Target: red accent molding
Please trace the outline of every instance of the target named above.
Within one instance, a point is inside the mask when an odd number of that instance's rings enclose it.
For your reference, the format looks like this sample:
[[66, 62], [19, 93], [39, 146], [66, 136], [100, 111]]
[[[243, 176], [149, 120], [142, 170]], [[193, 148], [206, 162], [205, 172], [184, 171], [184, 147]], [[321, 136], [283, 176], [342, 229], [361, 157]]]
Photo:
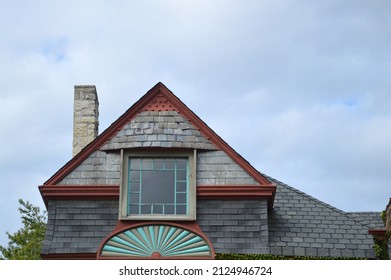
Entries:
[[192, 256], [190, 259], [197, 259], [201, 260], [206, 259], [215, 259], [215, 250], [211, 242], [207, 236], [203, 232], [196, 221], [173, 222], [157, 221], [151, 221], [147, 222], [143, 221], [133, 221], [119, 220], [116, 226], [112, 232], [102, 241], [97, 251], [96, 255], [96, 259], [112, 259], [110, 260], [132, 259], [145, 260], [143, 259], [154, 260], [160, 260], [167, 259], [178, 260], [183, 259], [181, 260], [189, 259], [188, 257], [182, 257], [178, 256], [172, 257], [163, 257], [156, 254], [149, 257], [126, 257], [128, 258], [120, 257], [104, 257], [100, 256], [103, 247], [108, 240], [112, 237], [126, 230], [133, 228], [149, 225], [167, 225], [185, 229], [194, 233], [202, 237], [208, 244], [211, 249], [211, 253], [212, 253], [210, 257], [200, 257]]
[[44, 200], [46, 206], [49, 199], [84, 199], [89, 200], [96, 199], [100, 199], [119, 200], [119, 185], [42, 185], [44, 186], [39, 186], [39, 190]]
[[237, 200], [267, 199], [268, 203], [268, 208], [271, 209], [273, 208], [275, 194], [276, 190], [276, 186], [272, 185], [255, 186], [253, 185], [240, 185], [242, 186], [234, 185], [221, 185], [217, 186], [197, 186], [197, 199], [201, 199], [209, 200], [216, 199], [220, 199], [230, 200], [228, 199]]
[[[46, 206], [48, 205], [48, 200], [52, 199], [59, 200], [66, 200], [71, 199], [82, 200], [94, 200], [98, 199], [117, 200], [119, 199], [119, 185], [44, 185], [39, 187], [39, 190]], [[269, 208], [272, 208], [276, 189], [276, 186], [272, 185], [265, 185], [261, 186], [255, 185], [209, 185], [205, 186], [197, 186], [197, 199], [203, 200], [220, 199], [244, 200], [257, 199], [267, 199]]]
[[383, 235], [385, 234], [387, 230], [385, 228], [383, 229], [369, 229], [368, 232], [369, 234], [374, 235]]
[[197, 198], [200, 199], [260, 199], [264, 198], [268, 199], [272, 199], [274, 194], [276, 190], [276, 186], [264, 185], [265, 186], [244, 185], [240, 186], [236, 185], [223, 185], [211, 186], [197, 186]]
[[41, 254], [42, 258], [45, 260], [95, 260], [96, 258], [96, 254], [94, 253], [66, 253], [62, 254]]
[[387, 230], [386, 228], [382, 228], [380, 229], [370, 229], [368, 230], [368, 234], [375, 236], [376, 236], [381, 239], [385, 239], [386, 237]]
[[[91, 200], [100, 199], [119, 200], [119, 185], [44, 185], [38, 187], [46, 205], [49, 199], [82, 199]], [[268, 199], [269, 201], [273, 201], [275, 191], [277, 186], [269, 185], [260, 186], [256, 185], [208, 185], [206, 186], [197, 186], [197, 199]]]

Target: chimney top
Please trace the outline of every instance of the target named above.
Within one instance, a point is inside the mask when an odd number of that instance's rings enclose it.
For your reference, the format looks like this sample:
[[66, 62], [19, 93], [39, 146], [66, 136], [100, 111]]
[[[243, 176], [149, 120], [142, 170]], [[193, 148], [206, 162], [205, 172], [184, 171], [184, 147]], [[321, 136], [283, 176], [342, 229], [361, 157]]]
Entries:
[[85, 147], [97, 137], [98, 133], [99, 119], [98, 121], [99, 113], [99, 104], [98, 97], [95, 85], [74, 85], [74, 111], [73, 134], [73, 157], [77, 154]]

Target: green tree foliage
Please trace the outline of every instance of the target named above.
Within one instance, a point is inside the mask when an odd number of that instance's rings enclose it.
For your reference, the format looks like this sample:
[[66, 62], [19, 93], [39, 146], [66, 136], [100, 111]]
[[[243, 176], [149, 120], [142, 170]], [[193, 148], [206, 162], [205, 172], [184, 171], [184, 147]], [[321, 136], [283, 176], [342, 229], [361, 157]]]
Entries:
[[19, 202], [20, 206], [18, 209], [21, 215], [21, 219], [24, 226], [14, 234], [6, 233], [9, 240], [8, 247], [0, 246], [0, 259], [17, 260], [32, 260], [41, 259], [40, 253], [41, 251], [42, 243], [46, 229], [46, 222], [47, 218], [46, 211], [41, 212], [40, 208], [20, 199]]

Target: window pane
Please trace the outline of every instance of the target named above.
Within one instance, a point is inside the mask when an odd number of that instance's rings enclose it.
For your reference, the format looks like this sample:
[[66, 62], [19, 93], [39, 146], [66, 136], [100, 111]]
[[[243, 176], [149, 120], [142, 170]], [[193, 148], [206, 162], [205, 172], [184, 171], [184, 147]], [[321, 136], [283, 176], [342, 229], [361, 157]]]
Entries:
[[140, 172], [138, 171], [131, 171], [130, 174], [130, 180], [133, 181], [139, 181], [140, 179]]
[[130, 191], [133, 192], [139, 192], [140, 188], [140, 183], [138, 182], [130, 182]]
[[187, 168], [187, 160], [185, 159], [178, 159], [177, 162], [177, 169], [182, 169], [186, 170]]
[[185, 182], [177, 182], [177, 192], [186, 192], [187, 190], [187, 183]]
[[140, 159], [130, 159], [130, 169], [135, 170], [139, 170], [140, 168]]
[[165, 169], [175, 169], [175, 159], [166, 159], [165, 162]]
[[170, 215], [171, 214], [175, 214], [175, 207], [172, 205], [165, 205], [164, 208], [164, 214]]
[[161, 169], [159, 170], [164, 169], [164, 159], [155, 159], [154, 162], [154, 168], [155, 170], [159, 169]]
[[139, 214], [149, 214], [153, 213], [151, 211], [151, 205], [141, 205], [141, 213]]
[[186, 205], [177, 205], [176, 210], [176, 214], [180, 215], [184, 215], [187, 214], [187, 209]]
[[131, 193], [130, 196], [130, 204], [138, 204], [139, 202], [139, 194], [137, 193]]
[[188, 158], [157, 158], [148, 157], [146, 158], [129, 158], [128, 188], [128, 201], [129, 205], [128, 208], [129, 214], [138, 215], [187, 215], [188, 171]]
[[142, 203], [156, 203], [160, 204], [165, 203], [174, 203], [174, 193], [175, 179], [175, 175], [174, 171], [142, 171], [142, 191], [141, 189], [142, 197]]
[[178, 170], [177, 173], [177, 177], [176, 179], [181, 181], [185, 181], [186, 179], [186, 172], [187, 174], [186, 170]]
[[176, 203], [180, 203], [181, 205], [181, 203], [185, 204], [187, 199], [187, 194], [185, 193], [178, 193], [176, 199], [177, 197], [176, 202]]
[[153, 214], [163, 214], [163, 205], [159, 205], [155, 204], [153, 206]]
[[145, 170], [149, 170], [153, 169], [153, 160], [151, 159], [142, 159], [142, 169]]
[[129, 214], [139, 214], [139, 206], [137, 205], [130, 205], [129, 208]]

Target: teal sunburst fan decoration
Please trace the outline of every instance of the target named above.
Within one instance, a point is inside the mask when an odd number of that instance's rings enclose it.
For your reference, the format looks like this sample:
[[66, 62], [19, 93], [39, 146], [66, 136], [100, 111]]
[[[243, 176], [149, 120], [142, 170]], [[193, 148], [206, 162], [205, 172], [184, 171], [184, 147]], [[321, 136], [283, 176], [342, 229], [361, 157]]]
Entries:
[[110, 238], [104, 245], [101, 252], [101, 257], [147, 257], [158, 255], [164, 257], [174, 257], [178, 256], [185, 257], [207, 257], [211, 256], [211, 249], [207, 242], [200, 236], [183, 228], [167, 225], [148, 225], [130, 229], [122, 232]]

